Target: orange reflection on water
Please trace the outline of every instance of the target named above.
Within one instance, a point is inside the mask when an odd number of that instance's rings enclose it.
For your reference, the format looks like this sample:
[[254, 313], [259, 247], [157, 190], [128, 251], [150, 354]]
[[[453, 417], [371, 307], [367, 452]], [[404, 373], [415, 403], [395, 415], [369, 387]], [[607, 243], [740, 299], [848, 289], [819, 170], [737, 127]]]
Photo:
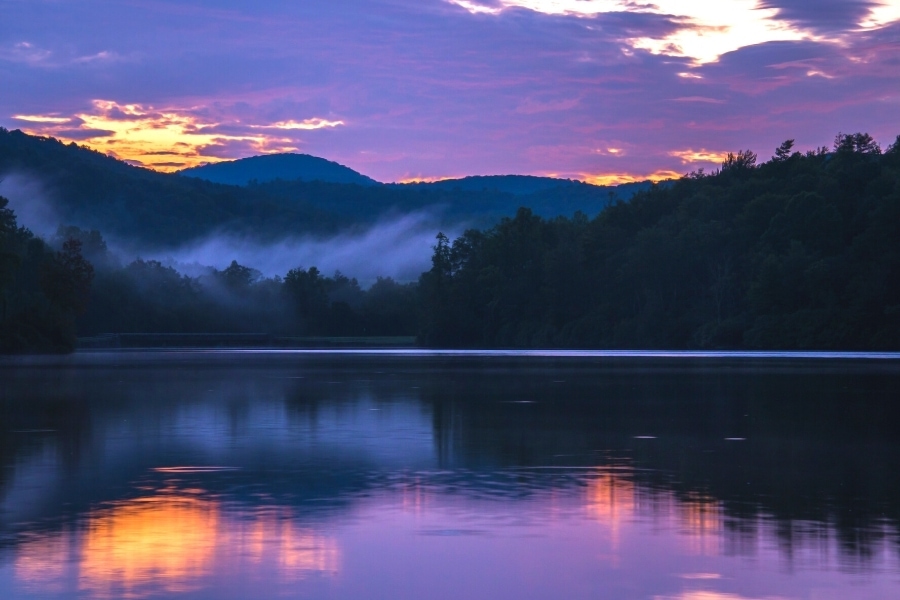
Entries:
[[687, 535], [687, 549], [691, 554], [706, 556], [719, 554], [721, 550], [723, 524], [721, 504], [716, 500], [707, 496], [696, 494], [690, 494], [678, 502], [679, 523]]
[[285, 581], [295, 580], [313, 572], [331, 574], [338, 572], [340, 553], [336, 541], [298, 526], [292, 518], [290, 510], [277, 508], [262, 510], [234, 518], [217, 500], [203, 498], [198, 489], [193, 493], [163, 493], [124, 502], [89, 512], [80, 531], [36, 535], [19, 544], [15, 564], [16, 579], [30, 589], [47, 594], [61, 592], [66, 581], [77, 581], [80, 592], [91, 598], [136, 598], [163, 593], [178, 593], [202, 589], [205, 578], [221, 574], [243, 573]]
[[624, 519], [628, 519], [634, 515], [636, 502], [634, 484], [625, 474], [621, 474], [615, 471], [600, 471], [597, 476], [589, 480], [587, 490], [587, 507], [590, 514], [601, 521], [617, 526]]
[[634, 516], [636, 504], [635, 486], [632, 480], [626, 476], [630, 471], [623, 473], [605, 470], [589, 480], [586, 499], [588, 513], [609, 527], [610, 543], [612, 553], [611, 557], [613, 564], [617, 566], [619, 561], [618, 552], [620, 544], [621, 530], [623, 523], [629, 520]]
[[633, 470], [619, 468], [612, 470], [600, 470], [587, 482], [586, 507], [590, 515], [609, 527], [612, 549], [617, 550], [622, 526], [635, 518], [650, 516], [654, 518], [676, 518], [682, 541], [691, 555], [715, 555], [721, 552], [723, 526], [723, 511], [720, 502], [709, 496], [693, 493], [681, 497], [669, 492], [654, 493], [648, 490], [641, 491], [632, 480]]
[[219, 510], [216, 502], [190, 497], [164, 495], [138, 499], [123, 503], [111, 509], [98, 511], [89, 517], [87, 531], [81, 544], [80, 575], [80, 587], [97, 597], [134, 596], [140, 587], [152, 583], [156, 591], [179, 592], [192, 589], [191, 582], [210, 573], [219, 531]]

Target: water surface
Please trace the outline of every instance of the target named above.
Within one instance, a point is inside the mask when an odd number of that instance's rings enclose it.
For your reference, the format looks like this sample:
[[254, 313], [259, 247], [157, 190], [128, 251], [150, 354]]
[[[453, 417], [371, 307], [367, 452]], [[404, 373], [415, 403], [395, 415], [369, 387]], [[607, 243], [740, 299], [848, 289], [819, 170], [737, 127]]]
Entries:
[[4, 359], [0, 366], [0, 596], [6, 598], [544, 598], [743, 600], [762, 598], [900, 598], [900, 360], [894, 355], [594, 353], [260, 352], [83, 352], [69, 357]]

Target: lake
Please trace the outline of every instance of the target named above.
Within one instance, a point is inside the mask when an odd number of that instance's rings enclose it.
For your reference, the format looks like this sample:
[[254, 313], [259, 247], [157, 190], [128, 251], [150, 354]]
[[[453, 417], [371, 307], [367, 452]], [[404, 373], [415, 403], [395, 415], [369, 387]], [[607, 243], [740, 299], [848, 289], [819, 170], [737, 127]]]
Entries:
[[900, 355], [531, 352], [307, 351], [127, 351], [0, 359], [0, 598], [59, 598], [594, 599], [701, 600], [899, 598], [900, 585]]

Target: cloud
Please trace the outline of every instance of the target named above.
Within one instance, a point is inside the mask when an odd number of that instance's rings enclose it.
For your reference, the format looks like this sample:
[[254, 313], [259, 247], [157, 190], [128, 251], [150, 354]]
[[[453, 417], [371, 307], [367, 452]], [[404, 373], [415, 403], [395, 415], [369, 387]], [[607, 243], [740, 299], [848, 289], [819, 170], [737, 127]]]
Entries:
[[515, 112], [528, 115], [556, 111], [563, 111], [571, 109], [579, 105], [580, 99], [576, 98], [542, 101], [532, 98], [528, 98], [517, 107], [516, 106]]
[[683, 164], [704, 163], [710, 163], [721, 164], [727, 158], [728, 152], [721, 152], [702, 150], [697, 151], [693, 150], [676, 150], [669, 152], [669, 155], [680, 159]]
[[467, 0], [446, 0], [475, 13], [484, 12], [500, 16], [505, 9], [522, 8], [550, 15], [566, 15], [595, 18], [602, 24], [599, 16], [611, 13], [646, 13], [666, 16], [679, 25], [675, 30], [663, 36], [639, 36], [623, 39], [631, 48], [644, 50], [661, 55], [687, 57], [699, 64], [716, 61], [721, 55], [747, 46], [779, 40], [797, 40], [809, 38], [812, 34], [791, 21], [779, 18], [781, 11], [777, 8], [765, 8], [756, 0], [696, 0], [689, 2], [678, 0], [500, 0], [490, 3], [478, 3]]
[[[93, 100], [91, 110], [66, 117], [55, 115], [17, 115], [12, 118], [27, 124], [21, 128], [28, 133], [53, 136], [63, 141], [78, 141], [132, 163], [162, 171], [171, 171], [206, 163], [232, 158], [236, 144], [242, 148], [242, 153], [262, 154], [297, 150], [296, 139], [267, 133], [259, 130], [314, 130], [339, 126], [344, 122], [315, 118], [299, 121], [282, 121], [267, 125], [245, 125], [238, 122], [228, 125], [230, 133], [222, 132], [222, 124], [211, 119], [204, 107], [170, 107], [160, 108], [139, 104], [123, 104], [107, 100]], [[182, 161], [165, 160], [174, 155], [181, 157]], [[179, 144], [179, 151], [172, 150]]]
[[344, 121], [330, 121], [326, 119], [318, 118], [313, 118], [304, 120], [299, 122], [292, 120], [278, 122], [270, 125], [252, 125], [251, 128], [258, 129], [271, 129], [294, 130], [313, 130], [325, 128], [331, 128], [345, 125]]
[[690, 96], [686, 97], [682, 97], [673, 99], [673, 101], [678, 102], [695, 102], [711, 104], [723, 104], [726, 102], [719, 99], [711, 98], [700, 96]]
[[34, 66], [44, 63], [51, 57], [52, 53], [48, 50], [40, 48], [29, 42], [21, 41], [8, 44], [4, 46], [0, 45], [0, 60], [16, 63], [21, 63]]
[[680, 178], [683, 174], [678, 172], [669, 170], [661, 170], [645, 175], [622, 173], [588, 174], [581, 174], [577, 179], [594, 185], [605, 186], [612, 186], [630, 183], [649, 181], [656, 182]]
[[[280, 0], [257, 4], [131, 0], [127, 2], [31, 0], [19, 3], [0, 31], [0, 68], [8, 94], [0, 94], [0, 125], [47, 135], [62, 132], [68, 139], [145, 164], [212, 162], [269, 152], [300, 151], [338, 161], [381, 181], [480, 174], [516, 173], [617, 178], [687, 170], [675, 152], [687, 149], [773, 149], [786, 138], [794, 138], [802, 150], [828, 144], [837, 131], [866, 131], [886, 143], [896, 137], [897, 73], [900, 68], [900, 25], [890, 11], [898, 4], [858, 0], [699, 0], [695, 2], [668, 0], [467, 1], [479, 14], [446, 0], [345, 0], [338, 6]], [[60, 119], [55, 121], [17, 120], [12, 115]], [[619, 147], [622, 153], [596, 151]]]
[[88, 55], [64, 55], [39, 46], [31, 42], [24, 41], [9, 43], [4, 46], [0, 40], [0, 61], [23, 64], [34, 68], [51, 69], [80, 64], [85, 65], [93, 63], [106, 63], [125, 60], [114, 52], [104, 50]]

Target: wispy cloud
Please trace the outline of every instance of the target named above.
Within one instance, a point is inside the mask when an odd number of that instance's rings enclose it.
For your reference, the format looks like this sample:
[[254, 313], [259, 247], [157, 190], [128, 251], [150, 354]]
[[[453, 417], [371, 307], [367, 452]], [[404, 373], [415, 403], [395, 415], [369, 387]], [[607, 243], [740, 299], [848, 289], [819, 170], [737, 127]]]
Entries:
[[701, 96], [687, 96], [673, 99], [673, 101], [678, 102], [691, 102], [695, 103], [718, 104], [723, 104], [726, 102], [720, 99], [712, 98]]
[[4, 61], [25, 64], [32, 67], [43, 68], [57, 68], [80, 64], [101, 63], [109, 63], [124, 60], [117, 53], [106, 50], [86, 55], [76, 55], [57, 53], [28, 41], [20, 41], [5, 45], [0, 42], [0, 62]]
[[123, 104], [107, 100], [93, 100], [91, 110], [67, 117], [56, 115], [14, 115], [13, 119], [24, 123], [22, 129], [29, 133], [53, 136], [64, 141], [77, 141], [139, 166], [144, 166], [163, 171], [170, 171], [231, 158], [227, 152], [224, 157], [218, 150], [234, 143], [242, 144], [251, 152], [257, 154], [296, 151], [298, 147], [295, 138], [271, 134], [259, 130], [302, 130], [307, 131], [343, 125], [343, 121], [330, 121], [319, 117], [300, 121], [288, 120], [265, 125], [247, 124], [236, 122], [224, 124], [210, 118], [205, 107], [171, 107], [161, 108], [139, 104]]
[[330, 121], [326, 119], [318, 118], [314, 118], [304, 120], [299, 122], [292, 120], [278, 122], [270, 125], [252, 125], [251, 128], [258, 129], [271, 129], [294, 130], [313, 130], [325, 128], [330, 128], [345, 125], [344, 121]]

